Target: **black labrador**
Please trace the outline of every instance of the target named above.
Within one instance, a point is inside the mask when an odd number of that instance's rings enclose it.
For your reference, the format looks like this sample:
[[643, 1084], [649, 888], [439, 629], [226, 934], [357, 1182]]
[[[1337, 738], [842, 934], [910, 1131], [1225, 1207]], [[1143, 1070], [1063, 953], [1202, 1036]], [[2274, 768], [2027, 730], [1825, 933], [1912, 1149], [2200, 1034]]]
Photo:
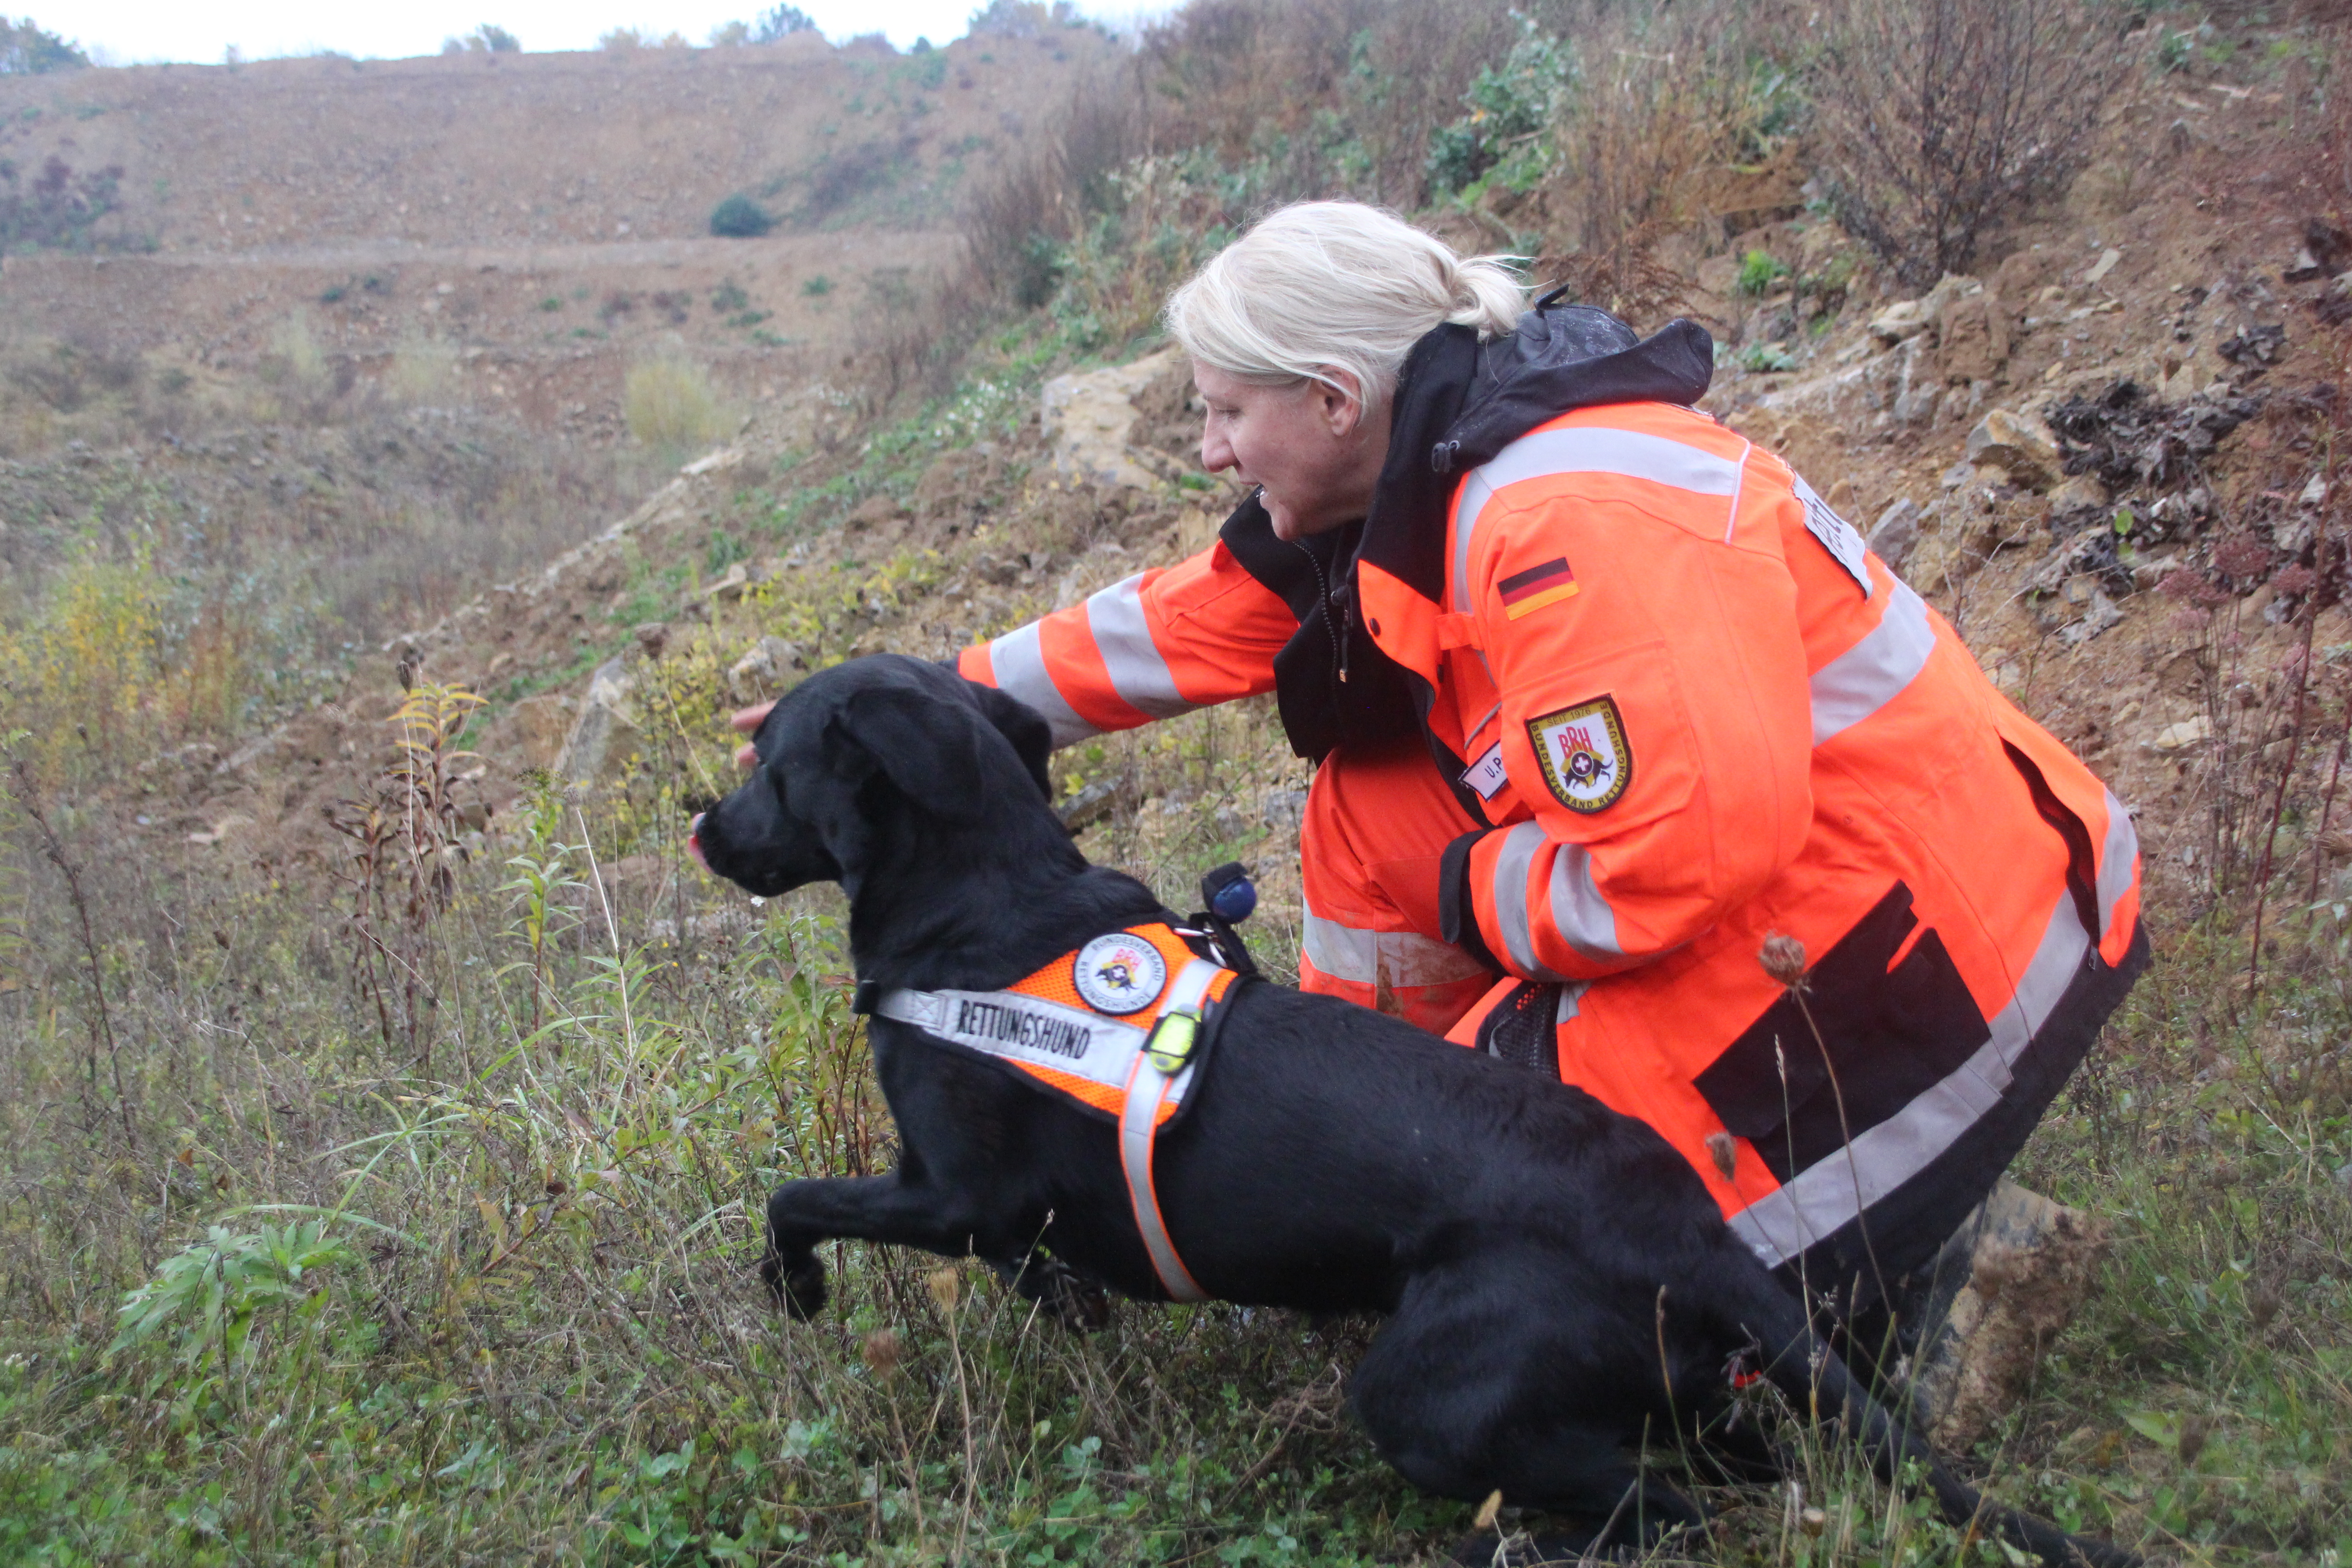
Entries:
[[[2133, 1563], [2132, 1554], [1985, 1503], [1848, 1373], [1794, 1294], [1732, 1236], [1696, 1174], [1654, 1131], [1580, 1091], [1351, 1004], [1258, 983], [1239, 989], [1185, 1117], [1159, 1144], [1156, 1191], [1179, 1254], [1205, 1290], [1227, 1300], [1333, 1313], [1370, 1309], [1387, 1319], [1351, 1382], [1353, 1405], [1387, 1461], [1425, 1491], [1617, 1522], [1616, 1539], [1644, 1542], [1705, 1517], [1688, 1498], [1644, 1474], [1630, 1449], [1728, 1400], [1727, 1367], [1745, 1354], [1800, 1407], [1841, 1412], [1884, 1475], [1916, 1458], [1948, 1515], [1978, 1518], [2051, 1563]], [[848, 894], [852, 955], [864, 987], [982, 990], [1005, 986], [1107, 931], [1177, 917], [1133, 878], [1088, 864], [1048, 805], [1046, 723], [1014, 700], [915, 658], [877, 655], [813, 675], [779, 701], [756, 733], [757, 771], [694, 826], [707, 867], [761, 896], [833, 879]], [[883, 1176], [790, 1182], [770, 1203], [767, 1280], [796, 1316], [815, 1312], [826, 1295], [819, 1243], [845, 1237], [992, 1260], [1027, 1293], [1066, 1307], [1087, 1276], [1139, 1300], [1166, 1300], [1130, 1211], [1112, 1126], [902, 1023], [877, 1016], [869, 1027], [876, 1068], [902, 1140], [898, 1168]]]

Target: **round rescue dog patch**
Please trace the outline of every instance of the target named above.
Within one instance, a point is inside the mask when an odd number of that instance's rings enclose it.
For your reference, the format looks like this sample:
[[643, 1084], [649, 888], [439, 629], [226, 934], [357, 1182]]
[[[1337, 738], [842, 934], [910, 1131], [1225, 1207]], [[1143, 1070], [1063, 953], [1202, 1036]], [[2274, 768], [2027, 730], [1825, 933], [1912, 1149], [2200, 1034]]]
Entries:
[[1074, 963], [1073, 984], [1083, 1000], [1098, 1011], [1118, 1016], [1136, 1013], [1152, 1005], [1163, 990], [1168, 973], [1165, 960], [1153, 945], [1129, 932], [1116, 932], [1095, 938], [1079, 950]]
[[1613, 698], [1604, 695], [1567, 709], [1528, 721], [1531, 742], [1551, 795], [1569, 809], [1586, 814], [1601, 812], [1621, 798], [1631, 781], [1633, 763]]

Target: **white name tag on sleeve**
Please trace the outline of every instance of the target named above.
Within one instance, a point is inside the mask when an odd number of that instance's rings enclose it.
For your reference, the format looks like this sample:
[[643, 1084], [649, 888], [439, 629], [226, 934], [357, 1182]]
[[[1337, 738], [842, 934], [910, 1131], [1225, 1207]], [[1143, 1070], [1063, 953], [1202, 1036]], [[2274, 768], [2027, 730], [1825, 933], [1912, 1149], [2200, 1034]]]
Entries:
[[1794, 492], [1804, 508], [1806, 527], [1862, 588], [1866, 598], [1873, 594], [1873, 584], [1866, 566], [1866, 543], [1858, 531], [1830, 507], [1801, 477], [1795, 479]]
[[1503, 763], [1500, 745], [1497, 740], [1461, 774], [1461, 782], [1479, 795], [1482, 800], [1491, 800], [1507, 781]]

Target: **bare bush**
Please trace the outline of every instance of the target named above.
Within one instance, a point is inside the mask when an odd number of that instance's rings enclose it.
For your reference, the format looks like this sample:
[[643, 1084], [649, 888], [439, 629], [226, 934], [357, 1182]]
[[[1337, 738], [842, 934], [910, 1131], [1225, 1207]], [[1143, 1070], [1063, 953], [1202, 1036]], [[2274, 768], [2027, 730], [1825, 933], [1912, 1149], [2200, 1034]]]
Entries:
[[1992, 225], [2080, 168], [2105, 109], [2125, 79], [2129, 57], [2116, 39], [2114, 16], [2080, 0], [1845, 0], [1832, 17], [1831, 41], [1816, 76], [1821, 167], [1839, 219], [1912, 286], [1925, 285], [1946, 272], [1966, 272]]
[[[1653, 254], [1664, 234], [1715, 222], [1717, 239], [1759, 208], [1796, 200], [1794, 122], [1800, 107], [1790, 73], [1773, 58], [1788, 48], [1789, 19], [1771, 7], [1759, 7], [1727, 28], [1717, 16], [1688, 21], [1672, 13], [1602, 17], [1575, 32], [1578, 67], [1549, 128], [1549, 173], [1530, 205], [1547, 246], [1538, 274], [1568, 283], [1580, 299], [1641, 321], [1662, 316], [1680, 305], [1679, 275]], [[1487, 204], [1516, 224], [1526, 223], [1507, 191], [1490, 193]]]

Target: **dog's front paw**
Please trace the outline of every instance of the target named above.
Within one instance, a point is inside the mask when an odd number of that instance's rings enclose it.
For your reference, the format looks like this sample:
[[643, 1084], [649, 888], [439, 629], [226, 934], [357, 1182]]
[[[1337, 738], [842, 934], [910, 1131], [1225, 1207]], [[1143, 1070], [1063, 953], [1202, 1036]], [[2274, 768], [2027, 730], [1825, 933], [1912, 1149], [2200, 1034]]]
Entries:
[[824, 1265], [814, 1252], [804, 1252], [790, 1259], [772, 1249], [762, 1259], [760, 1268], [761, 1277], [778, 1304], [794, 1321], [807, 1321], [821, 1311], [827, 1299], [827, 1276]]
[[1040, 1252], [1006, 1274], [1018, 1293], [1044, 1307], [1059, 1325], [1073, 1331], [1092, 1332], [1107, 1327], [1110, 1320], [1110, 1301], [1100, 1281], [1057, 1258]]

